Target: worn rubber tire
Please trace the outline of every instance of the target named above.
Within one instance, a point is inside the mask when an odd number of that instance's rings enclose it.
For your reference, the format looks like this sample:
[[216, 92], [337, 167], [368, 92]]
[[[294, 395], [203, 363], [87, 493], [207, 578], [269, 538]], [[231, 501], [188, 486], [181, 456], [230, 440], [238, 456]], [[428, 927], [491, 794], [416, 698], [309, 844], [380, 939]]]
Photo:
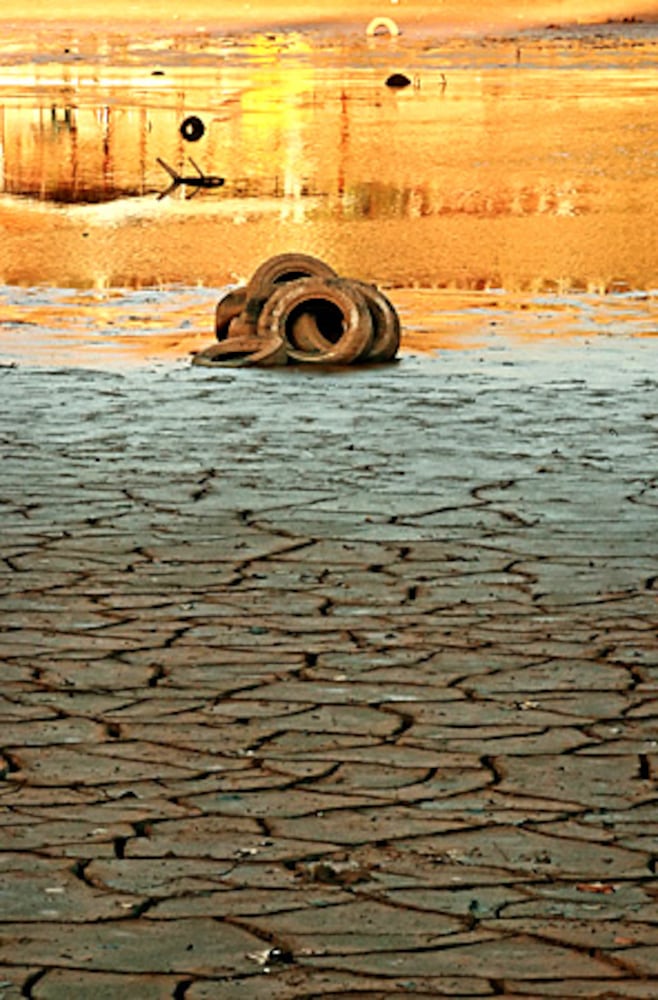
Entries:
[[272, 336], [266, 338], [250, 336], [230, 338], [219, 343], [216, 343], [194, 355], [192, 359], [192, 365], [211, 367], [250, 367], [254, 366], [269, 367], [287, 364], [287, 350], [286, 345], [280, 337]]
[[205, 126], [202, 120], [197, 116], [192, 115], [185, 118], [182, 122], [179, 128], [179, 132], [183, 138], [190, 142], [196, 142], [205, 134]]
[[245, 311], [241, 311], [238, 315], [232, 318], [229, 324], [228, 333], [228, 338], [257, 336], [257, 321], [247, 317]]
[[392, 18], [384, 16], [379, 16], [372, 19], [369, 23], [366, 29], [366, 35], [371, 36], [375, 36], [384, 32], [393, 37], [400, 35], [400, 30], [397, 24]]
[[361, 291], [365, 298], [372, 317], [374, 335], [372, 344], [364, 360], [370, 363], [393, 361], [399, 349], [401, 336], [401, 326], [398, 314], [393, 305], [384, 293], [375, 285], [352, 279], [352, 283]]
[[217, 304], [215, 312], [215, 335], [217, 340], [221, 342], [227, 339], [229, 335], [229, 326], [232, 320], [240, 314], [246, 302], [246, 286], [239, 286], [228, 292]]
[[[356, 286], [365, 298], [370, 312], [373, 325], [373, 342], [365, 357], [360, 357], [356, 360], [373, 363], [390, 361], [394, 359], [400, 347], [401, 329], [398, 314], [390, 301], [381, 290], [372, 284], [349, 278], [350, 283]], [[288, 341], [294, 349], [311, 350], [324, 350], [331, 347], [331, 342], [326, 339], [318, 328], [312, 316], [308, 313], [302, 313], [294, 322]]]
[[[372, 363], [388, 362], [394, 359], [399, 349], [401, 336], [400, 320], [394, 306], [381, 290], [372, 284], [349, 278], [351, 283], [357, 287], [364, 296], [371, 314], [373, 326], [373, 342], [366, 356], [356, 360]], [[301, 349], [305, 351], [326, 349], [332, 345], [322, 334], [310, 313], [302, 313], [294, 322], [288, 341], [294, 349]]]
[[253, 274], [246, 286], [245, 320], [256, 322], [265, 303], [276, 288], [282, 284], [305, 277], [336, 278], [337, 274], [330, 266], [320, 259], [313, 256], [299, 253], [284, 253], [272, 257], [262, 263]]
[[332, 346], [332, 342], [322, 334], [312, 314], [303, 311], [292, 323], [288, 339], [290, 345], [295, 349], [309, 351], [326, 350]]
[[[279, 337], [286, 343], [289, 358], [296, 361], [319, 364], [349, 364], [368, 353], [373, 341], [373, 324], [366, 300], [358, 288], [348, 281], [337, 278], [308, 277], [287, 282], [272, 292], [261, 312], [258, 323], [258, 335], [264, 338]], [[296, 346], [292, 340], [296, 319], [306, 313], [312, 315], [320, 332], [329, 345], [305, 350]]]

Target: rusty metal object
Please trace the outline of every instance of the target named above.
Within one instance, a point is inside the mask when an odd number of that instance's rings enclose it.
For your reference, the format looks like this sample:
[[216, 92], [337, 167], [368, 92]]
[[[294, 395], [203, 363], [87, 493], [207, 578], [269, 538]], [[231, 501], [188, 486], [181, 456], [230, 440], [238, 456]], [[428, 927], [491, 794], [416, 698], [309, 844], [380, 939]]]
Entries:
[[357, 280], [338, 277], [333, 269], [322, 260], [305, 254], [289, 253], [272, 257], [259, 266], [248, 283], [231, 290], [217, 304], [215, 316], [215, 333], [218, 343], [196, 355], [192, 363], [205, 366], [302, 363], [313, 364], [345, 364], [392, 361], [395, 357], [400, 345], [400, 321], [392, 303], [376, 285]]
[[304, 312], [295, 318], [291, 326], [291, 335], [290, 339], [293, 344], [300, 349], [309, 351], [327, 348], [331, 342], [326, 339], [318, 327], [316, 321], [311, 313]]

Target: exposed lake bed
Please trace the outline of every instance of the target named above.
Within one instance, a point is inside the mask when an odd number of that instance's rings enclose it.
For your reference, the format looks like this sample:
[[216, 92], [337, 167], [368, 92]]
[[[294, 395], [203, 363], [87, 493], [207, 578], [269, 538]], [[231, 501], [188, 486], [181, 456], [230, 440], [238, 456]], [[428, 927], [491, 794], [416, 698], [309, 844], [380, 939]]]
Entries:
[[[45, 33], [33, 50], [5, 34], [1, 74], [0, 343], [3, 550], [0, 562], [2, 913], [0, 997], [281, 998], [443, 996], [656, 997], [656, 661], [658, 361], [656, 206], [658, 130], [655, 27], [631, 24], [502, 36], [365, 38], [362, 30], [170, 35]], [[343, 370], [194, 368], [189, 354], [212, 342], [214, 303], [271, 254], [292, 250], [318, 255], [344, 274], [379, 283], [399, 311], [403, 333], [398, 362]], [[158, 156], [178, 170], [225, 177], [218, 190], [172, 191]], [[411, 85], [392, 92], [384, 81], [393, 70], [407, 73]], [[191, 142], [180, 129], [192, 117], [204, 128]]]

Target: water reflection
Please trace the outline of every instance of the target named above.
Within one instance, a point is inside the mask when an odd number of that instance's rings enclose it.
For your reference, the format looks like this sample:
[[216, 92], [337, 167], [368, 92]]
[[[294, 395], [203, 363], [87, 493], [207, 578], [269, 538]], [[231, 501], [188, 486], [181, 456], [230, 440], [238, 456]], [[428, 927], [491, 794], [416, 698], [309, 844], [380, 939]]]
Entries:
[[[59, 55], [10, 61], [0, 75], [0, 214], [6, 236], [0, 256], [0, 281], [97, 286], [171, 281], [225, 283], [250, 271], [263, 253], [295, 248], [325, 256], [341, 271], [395, 284], [518, 288], [556, 285], [593, 290], [653, 287], [658, 255], [650, 235], [656, 223], [658, 87], [651, 63], [658, 51], [654, 35], [634, 36], [630, 45], [615, 38], [493, 40], [470, 43], [372, 45], [345, 40], [323, 48], [296, 34], [251, 39], [240, 45], [216, 38], [180, 39], [174, 46], [140, 46], [125, 39], [67, 37]], [[222, 189], [204, 191], [188, 203], [183, 189], [156, 203], [170, 183], [158, 159], [186, 173], [191, 153], [202, 174], [227, 178]], [[388, 72], [402, 67], [421, 84], [393, 93], [383, 85]], [[181, 123], [192, 114], [204, 122], [203, 134], [193, 142], [181, 135]]]

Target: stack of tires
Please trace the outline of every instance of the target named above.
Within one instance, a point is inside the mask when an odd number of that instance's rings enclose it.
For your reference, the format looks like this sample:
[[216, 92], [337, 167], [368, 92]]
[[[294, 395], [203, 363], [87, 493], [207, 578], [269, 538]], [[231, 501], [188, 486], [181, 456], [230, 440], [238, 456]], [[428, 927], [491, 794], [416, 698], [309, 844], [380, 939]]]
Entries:
[[193, 364], [212, 366], [283, 365], [289, 362], [334, 365], [387, 362], [395, 359], [400, 343], [400, 322], [395, 309], [387, 297], [374, 285], [352, 279], [341, 278], [322, 260], [305, 254], [287, 253], [272, 257], [259, 266], [247, 284], [234, 289], [222, 298], [216, 307], [215, 324], [216, 344], [194, 355]]

